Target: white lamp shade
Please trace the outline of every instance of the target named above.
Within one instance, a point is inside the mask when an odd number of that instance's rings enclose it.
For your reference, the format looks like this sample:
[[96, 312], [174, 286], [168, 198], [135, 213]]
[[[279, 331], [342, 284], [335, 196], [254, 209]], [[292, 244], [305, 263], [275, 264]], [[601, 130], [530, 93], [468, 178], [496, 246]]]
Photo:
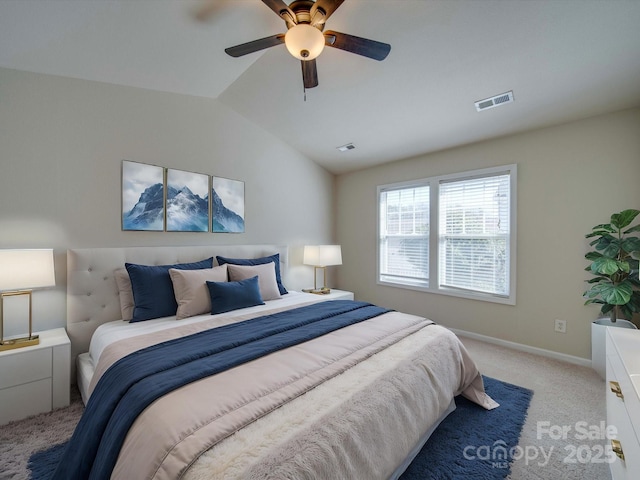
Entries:
[[39, 288], [53, 286], [55, 285], [55, 277], [53, 253], [53, 249], [29, 249], [27, 250], [0, 250], [0, 291]]
[[314, 27], [308, 24], [298, 24], [288, 30], [285, 36], [285, 44], [289, 52], [295, 57], [301, 60], [312, 60], [319, 56], [325, 45], [325, 38], [321, 31]]
[[334, 265], [342, 265], [341, 246], [339, 245], [316, 245], [314, 246], [304, 246], [303, 263], [307, 265], [322, 267]]

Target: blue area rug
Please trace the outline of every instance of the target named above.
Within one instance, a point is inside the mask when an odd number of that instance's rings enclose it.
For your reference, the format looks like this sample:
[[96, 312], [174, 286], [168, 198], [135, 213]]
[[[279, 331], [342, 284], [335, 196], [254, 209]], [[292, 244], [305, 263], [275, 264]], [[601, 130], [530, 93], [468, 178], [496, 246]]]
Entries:
[[460, 396], [456, 398], [456, 410], [442, 422], [399, 480], [502, 480], [509, 475], [513, 449], [517, 445], [533, 392], [524, 388], [484, 376], [485, 391], [500, 404], [498, 408], [488, 411]]
[[[462, 397], [456, 397], [457, 409], [443, 421], [402, 476], [400, 480], [503, 480], [510, 472], [510, 450], [516, 446], [522, 429], [533, 392], [529, 390], [484, 376], [485, 388], [488, 394], [501, 405], [497, 409], [488, 411]], [[47, 480], [53, 472], [64, 450], [66, 442], [33, 454], [29, 460], [28, 467], [31, 471], [31, 480]]]

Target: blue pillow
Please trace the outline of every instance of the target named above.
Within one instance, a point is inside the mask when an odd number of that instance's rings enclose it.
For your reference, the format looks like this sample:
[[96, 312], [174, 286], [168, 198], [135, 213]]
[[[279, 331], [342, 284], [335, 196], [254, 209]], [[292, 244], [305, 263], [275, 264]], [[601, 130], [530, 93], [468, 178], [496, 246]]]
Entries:
[[281, 295], [287, 294], [288, 292], [281, 281], [279, 253], [265, 257], [250, 259], [239, 259], [216, 256], [217, 261], [220, 266], [226, 263], [237, 265], [246, 265], [244, 266], [259, 265], [274, 262], [275, 264], [275, 271], [277, 284]]
[[129, 274], [134, 300], [134, 308], [131, 322], [136, 322], [174, 315], [176, 314], [177, 306], [173, 286], [169, 272], [171, 268], [184, 270], [207, 269], [213, 267], [213, 257], [198, 262], [170, 265], [151, 266], [126, 263], [125, 266]]
[[239, 281], [225, 282], [218, 282], [206, 281], [210, 294], [212, 308], [211, 314], [223, 313], [243, 308], [259, 305], [264, 305], [259, 288], [258, 275], [250, 278]]

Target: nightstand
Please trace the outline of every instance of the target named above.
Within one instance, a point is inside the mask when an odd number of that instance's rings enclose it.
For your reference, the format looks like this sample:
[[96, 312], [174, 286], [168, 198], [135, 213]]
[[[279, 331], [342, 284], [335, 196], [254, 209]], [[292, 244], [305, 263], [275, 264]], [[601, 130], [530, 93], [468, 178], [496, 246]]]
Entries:
[[340, 290], [336, 289], [331, 289], [330, 293], [326, 294], [321, 294], [321, 295], [309, 293], [309, 295], [314, 295], [322, 298], [328, 300], [354, 300], [354, 296], [353, 292]]
[[0, 425], [32, 415], [50, 411], [55, 408], [68, 406], [70, 402], [70, 341], [64, 328], [38, 332], [41, 342], [37, 345], [0, 352], [0, 421]]

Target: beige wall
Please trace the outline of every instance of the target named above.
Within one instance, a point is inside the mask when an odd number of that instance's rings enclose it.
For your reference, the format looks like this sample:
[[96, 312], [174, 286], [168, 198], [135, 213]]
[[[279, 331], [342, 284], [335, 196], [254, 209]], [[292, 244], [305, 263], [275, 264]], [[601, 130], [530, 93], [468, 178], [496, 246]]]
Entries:
[[[358, 298], [427, 316], [448, 326], [581, 357], [589, 357], [589, 322], [597, 316], [597, 308], [583, 307], [585, 234], [594, 224], [606, 221], [613, 211], [640, 206], [640, 108], [441, 152], [339, 176], [335, 194], [337, 216], [331, 217], [334, 176], [215, 100], [199, 98], [10, 70], [0, 69], [0, 248], [29, 248], [46, 247], [55, 248], [58, 288], [34, 295], [34, 320], [36, 330], [65, 325], [65, 252], [67, 248], [101, 246], [188, 245], [273, 243], [291, 246], [291, 263], [300, 265], [302, 244], [333, 242], [334, 220], [343, 250], [343, 266], [329, 269], [329, 275], [338, 273], [338, 287], [355, 291]], [[379, 286], [375, 282], [376, 220], [376, 185], [509, 163], [518, 163], [518, 299], [514, 307]], [[245, 180], [247, 233], [235, 234], [121, 232], [120, 224], [120, 167], [123, 159]], [[308, 286], [313, 279], [309, 267], [294, 267], [291, 277], [293, 289]], [[567, 335], [553, 333], [554, 318], [567, 319]], [[615, 174], [615, 186], [605, 180]], [[606, 190], [615, 192], [598, 199]]]
[[[333, 239], [333, 175], [215, 100], [16, 71], [0, 68], [0, 248], [55, 248], [58, 289], [34, 294], [34, 320], [36, 330], [65, 325], [66, 249], [75, 247], [234, 244], [285, 244], [290, 246], [290, 263], [301, 265], [301, 247], [306, 243], [330, 243]], [[121, 163], [123, 159], [242, 180], [245, 184], [246, 234], [121, 232]], [[313, 282], [311, 267], [301, 266], [289, 273], [290, 287], [301, 288]]]
[[[339, 268], [338, 284], [341, 288], [355, 291], [357, 298], [428, 317], [446, 326], [579, 357], [590, 358], [590, 322], [599, 315], [596, 306], [585, 307], [581, 296], [588, 276], [584, 270], [588, 242], [583, 237], [595, 224], [607, 222], [611, 213], [628, 208], [640, 208], [640, 108], [612, 114], [449, 150], [342, 175], [337, 178], [337, 237], [343, 248], [343, 265]], [[517, 306], [509, 306], [376, 285], [376, 185], [512, 163], [518, 164]], [[554, 333], [555, 318], [567, 320], [567, 334]]]

